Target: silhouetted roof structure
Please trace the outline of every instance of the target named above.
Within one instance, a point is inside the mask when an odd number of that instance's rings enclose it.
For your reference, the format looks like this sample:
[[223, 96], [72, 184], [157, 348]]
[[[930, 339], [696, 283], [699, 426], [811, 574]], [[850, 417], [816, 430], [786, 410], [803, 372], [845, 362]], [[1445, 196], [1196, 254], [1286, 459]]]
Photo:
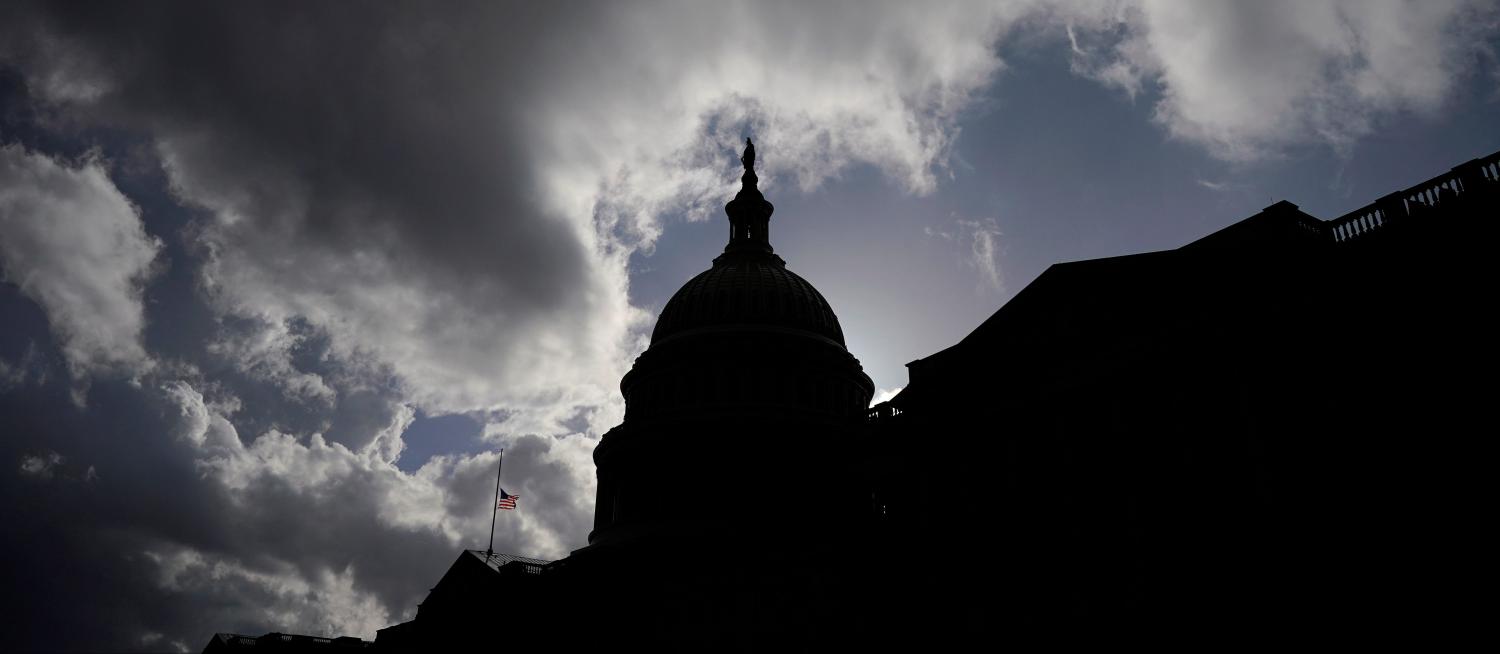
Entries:
[[216, 633], [202, 651], [206, 654], [247, 651], [291, 654], [358, 651], [370, 648], [373, 643], [364, 641], [358, 638], [348, 636], [333, 638], [271, 632], [258, 637], [227, 633]]
[[[894, 399], [869, 408], [868, 466], [886, 548], [933, 542], [985, 542], [987, 555], [963, 562], [974, 582], [925, 581], [924, 598], [977, 590], [994, 592], [984, 607], [990, 623], [1016, 639], [1124, 635], [1284, 639], [1292, 634], [1430, 645], [1474, 609], [1447, 581], [1470, 574], [1473, 563], [1453, 554], [1470, 521], [1485, 510], [1474, 502], [1474, 423], [1489, 423], [1490, 390], [1472, 377], [1477, 355], [1493, 337], [1483, 301], [1495, 293], [1494, 234], [1500, 206], [1500, 153], [1493, 154], [1324, 222], [1284, 201], [1178, 249], [1053, 265], [958, 343], [908, 364], [910, 381]], [[935, 437], [963, 450], [962, 458], [908, 446]], [[954, 598], [936, 612], [954, 614], [968, 605]]]
[[514, 564], [519, 568], [531, 573], [539, 573], [542, 567], [552, 563], [552, 561], [501, 553], [495, 553], [487, 554], [483, 551], [476, 549], [472, 550], [465, 550], [466, 554], [476, 557], [483, 561], [491, 568], [497, 571], [508, 565]]

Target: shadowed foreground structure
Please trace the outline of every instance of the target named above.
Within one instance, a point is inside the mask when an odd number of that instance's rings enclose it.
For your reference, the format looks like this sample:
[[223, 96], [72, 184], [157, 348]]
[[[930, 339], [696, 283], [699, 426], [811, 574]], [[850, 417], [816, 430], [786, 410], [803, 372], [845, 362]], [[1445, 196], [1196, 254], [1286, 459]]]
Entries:
[[910, 383], [895, 399], [867, 409], [873, 385], [846, 349], [838, 319], [821, 295], [774, 254], [767, 231], [773, 208], [756, 188], [753, 145], [745, 154], [744, 188], [728, 206], [731, 240], [710, 269], [691, 280], [665, 306], [648, 348], [621, 383], [627, 415], [597, 446], [598, 511], [588, 546], [557, 562], [465, 551], [409, 621], [380, 631], [374, 650], [651, 646], [687, 650], [909, 649], [1137, 635], [1230, 642], [1291, 637], [1437, 639], [1480, 614], [1448, 589], [1474, 575], [1466, 525], [1479, 523], [1477, 415], [1488, 399], [1487, 387], [1471, 382], [1491, 330], [1489, 256], [1500, 193], [1500, 152], [1325, 223], [1285, 202], [1176, 250], [1055, 265], [956, 345], [909, 364]]

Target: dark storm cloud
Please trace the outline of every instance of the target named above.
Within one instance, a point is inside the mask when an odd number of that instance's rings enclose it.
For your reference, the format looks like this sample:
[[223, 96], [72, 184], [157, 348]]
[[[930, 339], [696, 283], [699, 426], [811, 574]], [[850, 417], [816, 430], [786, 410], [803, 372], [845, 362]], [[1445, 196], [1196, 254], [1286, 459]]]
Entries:
[[[72, 7], [49, 5], [31, 8], [29, 19], [10, 22], [3, 56], [25, 74], [28, 86], [55, 125], [104, 125], [150, 136], [176, 199], [209, 215], [189, 233], [205, 264], [199, 277], [217, 312], [251, 326], [220, 335], [215, 351], [282, 383], [291, 394], [328, 395], [320, 379], [291, 365], [298, 321], [331, 338], [335, 358], [375, 357], [394, 365], [411, 392], [436, 409], [488, 407], [502, 395], [521, 403], [582, 376], [618, 372], [625, 327], [640, 319], [622, 298], [623, 274], [602, 264], [586, 237], [587, 217], [560, 215], [536, 179], [534, 126], [538, 118], [521, 98], [542, 93], [550, 63], [532, 55], [556, 50], [549, 42], [581, 25], [535, 15], [531, 9], [485, 2], [451, 18], [413, 5], [385, 5], [351, 13], [347, 7], [279, 4], [211, 8], [186, 5]], [[560, 371], [536, 385], [527, 383], [537, 369]], [[548, 35], [530, 27], [539, 23], [556, 24]], [[608, 384], [592, 388], [595, 402]]]
[[282, 3], [216, 6], [47, 5], [25, 29], [31, 38], [12, 33], [6, 39], [23, 44], [20, 65], [55, 79], [74, 71], [91, 90], [75, 119], [116, 124], [157, 133], [174, 155], [185, 158], [195, 184], [214, 189], [243, 188], [237, 207], [250, 217], [305, 221], [299, 233], [320, 247], [342, 250], [402, 248], [449, 283], [504, 283], [504, 288], [486, 288], [510, 303], [545, 306], [559, 301], [577, 287], [582, 253], [562, 222], [516, 210], [533, 206], [526, 143], [514, 130], [523, 117], [502, 113], [524, 105], [476, 101], [471, 89], [522, 96], [535, 91], [527, 67], [497, 67], [490, 63], [531, 49], [536, 32], [512, 27], [528, 24], [522, 8], [489, 4], [487, 13], [452, 21], [386, 4], [352, 13], [347, 6]]
[[[72, 404], [64, 386], [29, 387], [0, 396], [1, 458], [9, 471], [1, 476], [3, 531], [5, 610], [9, 623], [24, 626], [7, 646], [20, 650], [91, 648], [101, 650], [136, 647], [144, 625], [159, 625], [170, 618], [160, 613], [183, 612], [183, 607], [166, 600], [139, 559], [158, 537], [220, 543], [228, 538], [216, 507], [220, 499], [212, 488], [203, 488], [186, 453], [156, 442], [168, 426], [157, 408], [140, 402], [136, 391], [110, 382], [92, 388], [93, 408], [85, 413]], [[95, 475], [11, 475], [17, 463], [38, 455], [54, 454], [75, 470], [94, 468]]]

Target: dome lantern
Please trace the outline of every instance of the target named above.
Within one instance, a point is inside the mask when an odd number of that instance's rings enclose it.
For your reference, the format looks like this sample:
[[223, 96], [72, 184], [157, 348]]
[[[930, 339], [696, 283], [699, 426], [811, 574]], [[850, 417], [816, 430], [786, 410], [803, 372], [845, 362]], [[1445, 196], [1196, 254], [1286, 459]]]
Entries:
[[755, 150], [752, 141], [747, 136], [745, 149], [741, 159], [745, 171], [741, 177], [742, 188], [725, 208], [731, 224], [731, 235], [724, 252], [761, 252], [770, 253], [774, 251], [768, 240], [768, 221], [775, 208], [766, 200], [758, 189], [758, 178], [754, 172]]

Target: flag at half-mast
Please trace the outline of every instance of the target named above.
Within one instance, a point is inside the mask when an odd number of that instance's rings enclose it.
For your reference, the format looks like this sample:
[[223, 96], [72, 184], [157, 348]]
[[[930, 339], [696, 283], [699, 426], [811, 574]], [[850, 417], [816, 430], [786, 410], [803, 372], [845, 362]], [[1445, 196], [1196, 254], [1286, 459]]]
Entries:
[[505, 510], [515, 510], [517, 506], [517, 501], [520, 495], [515, 495], [509, 494], [501, 488], [499, 492], [499, 499], [495, 508]]

